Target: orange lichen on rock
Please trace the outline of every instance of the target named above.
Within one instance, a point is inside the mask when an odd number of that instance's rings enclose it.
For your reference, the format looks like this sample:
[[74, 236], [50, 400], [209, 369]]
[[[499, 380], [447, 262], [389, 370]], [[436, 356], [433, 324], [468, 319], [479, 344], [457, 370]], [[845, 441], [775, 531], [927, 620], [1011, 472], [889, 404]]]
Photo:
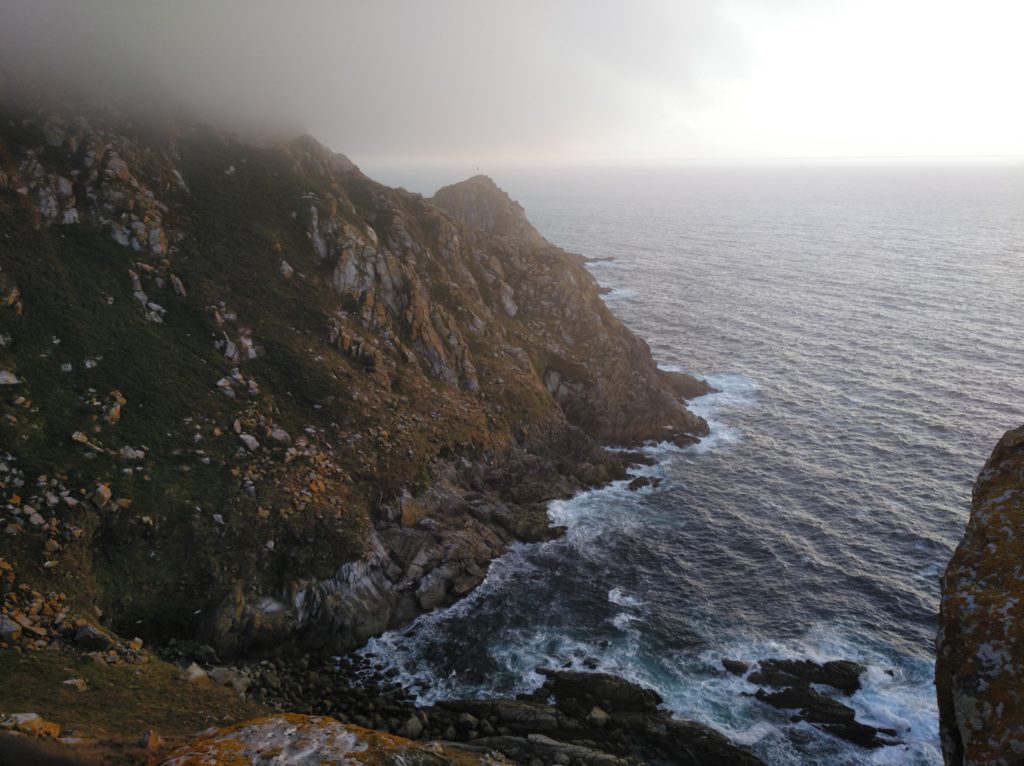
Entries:
[[936, 677], [943, 751], [947, 764], [1018, 764], [1024, 756], [1024, 557], [1024, 425], [1004, 434], [974, 485], [972, 507], [968, 528], [944, 575], [937, 652]]
[[473, 764], [492, 764], [496, 766], [506, 762], [487, 756], [455, 750], [436, 743], [418, 743], [396, 736], [343, 724], [333, 718], [288, 714], [283, 714], [248, 721], [225, 728], [209, 730], [170, 754], [163, 766], [315, 766], [322, 764], [357, 765], [390, 764], [394, 763], [469, 766]]

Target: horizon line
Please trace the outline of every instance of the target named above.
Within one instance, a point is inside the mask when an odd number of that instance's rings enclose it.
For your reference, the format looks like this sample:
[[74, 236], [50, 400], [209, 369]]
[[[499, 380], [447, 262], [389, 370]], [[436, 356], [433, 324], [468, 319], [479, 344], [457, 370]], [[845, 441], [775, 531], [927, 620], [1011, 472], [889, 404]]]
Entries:
[[361, 165], [384, 167], [414, 166], [427, 167], [443, 167], [455, 165], [475, 165], [483, 172], [484, 166], [533, 165], [562, 165], [641, 164], [743, 163], [747, 164], [789, 162], [850, 162], [885, 161], [1024, 161], [1024, 154], [998, 154], [914, 155], [910, 154], [896, 155], [778, 155], [763, 157], [746, 156], [684, 157], [662, 157], [656, 158], [628, 157], [546, 159], [492, 159], [486, 160], [463, 158], [435, 159], [373, 159], [356, 161]]

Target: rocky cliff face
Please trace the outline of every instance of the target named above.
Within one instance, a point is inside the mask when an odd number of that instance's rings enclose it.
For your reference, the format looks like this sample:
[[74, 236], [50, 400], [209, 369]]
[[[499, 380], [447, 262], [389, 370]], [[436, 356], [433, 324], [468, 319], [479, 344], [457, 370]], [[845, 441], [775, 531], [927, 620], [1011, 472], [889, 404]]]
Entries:
[[227, 655], [275, 652], [290, 644], [339, 652], [465, 594], [483, 579], [489, 562], [512, 541], [549, 537], [545, 501], [624, 475], [630, 457], [602, 450], [601, 443], [632, 445], [650, 439], [688, 442], [708, 429], [681, 401], [707, 390], [699, 380], [657, 370], [646, 345], [609, 313], [583, 261], [542, 240], [518, 207], [488, 179], [479, 177], [440, 191], [433, 201], [374, 183], [349, 161], [308, 138], [262, 147], [193, 123], [134, 124], [119, 114], [7, 103], [0, 105], [0, 524], [0, 557], [42, 593], [66, 593], [68, 610], [98, 615], [106, 627], [158, 641], [196, 635]]
[[971, 515], [966, 531], [943, 577], [940, 628], [937, 643], [936, 683], [940, 713], [942, 747], [947, 764], [1019, 764], [1024, 758], [1024, 550], [1024, 425], [1004, 434], [974, 485]]

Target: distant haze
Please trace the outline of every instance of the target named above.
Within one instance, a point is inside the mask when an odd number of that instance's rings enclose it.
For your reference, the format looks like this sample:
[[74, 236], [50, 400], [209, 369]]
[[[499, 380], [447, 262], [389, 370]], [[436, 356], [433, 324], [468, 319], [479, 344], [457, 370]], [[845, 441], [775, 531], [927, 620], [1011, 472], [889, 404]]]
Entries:
[[41, 77], [101, 95], [131, 93], [181, 100], [211, 119], [257, 131], [306, 131], [362, 164], [543, 163], [799, 157], [1024, 156], [1024, 99], [1019, 98], [1024, 62], [1024, 3], [1014, 0], [651, 0], [628, 2], [585, 0], [490, 2], [482, 0], [375, 0], [363, 3], [321, 0], [270, 3], [266, 0], [0, 0], [0, 63], [12, 84]]

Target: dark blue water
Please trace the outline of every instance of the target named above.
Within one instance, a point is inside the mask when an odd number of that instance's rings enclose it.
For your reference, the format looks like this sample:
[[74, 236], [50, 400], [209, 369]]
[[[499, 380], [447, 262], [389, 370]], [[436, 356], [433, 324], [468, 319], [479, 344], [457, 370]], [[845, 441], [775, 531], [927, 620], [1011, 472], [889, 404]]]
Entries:
[[[1024, 421], [1024, 344], [1020, 311], [1024, 287], [1024, 167], [927, 168], [737, 168], [519, 172], [498, 178], [547, 238], [573, 252], [615, 259], [591, 265], [614, 311], [650, 344], [660, 365], [705, 376], [722, 392], [693, 402], [712, 425], [712, 437], [690, 449], [651, 445], [660, 463], [644, 472], [666, 479], [658, 489], [633, 493], [618, 485], [552, 504], [551, 516], [571, 529], [564, 540], [518, 549], [494, 564], [487, 582], [467, 600], [374, 642], [368, 649], [398, 667], [423, 696], [505, 695], [538, 686], [534, 666], [593, 658], [605, 669], [656, 687], [677, 714], [710, 723], [772, 763], [940, 763], [932, 673], [939, 576], [964, 528], [972, 482], [1001, 432]], [[740, 694], [755, 688], [721, 671], [720, 657], [752, 660], [776, 656], [855, 659], [869, 665], [866, 687], [853, 698], [862, 721], [899, 729], [905, 745], [870, 752], [847, 745]]]

